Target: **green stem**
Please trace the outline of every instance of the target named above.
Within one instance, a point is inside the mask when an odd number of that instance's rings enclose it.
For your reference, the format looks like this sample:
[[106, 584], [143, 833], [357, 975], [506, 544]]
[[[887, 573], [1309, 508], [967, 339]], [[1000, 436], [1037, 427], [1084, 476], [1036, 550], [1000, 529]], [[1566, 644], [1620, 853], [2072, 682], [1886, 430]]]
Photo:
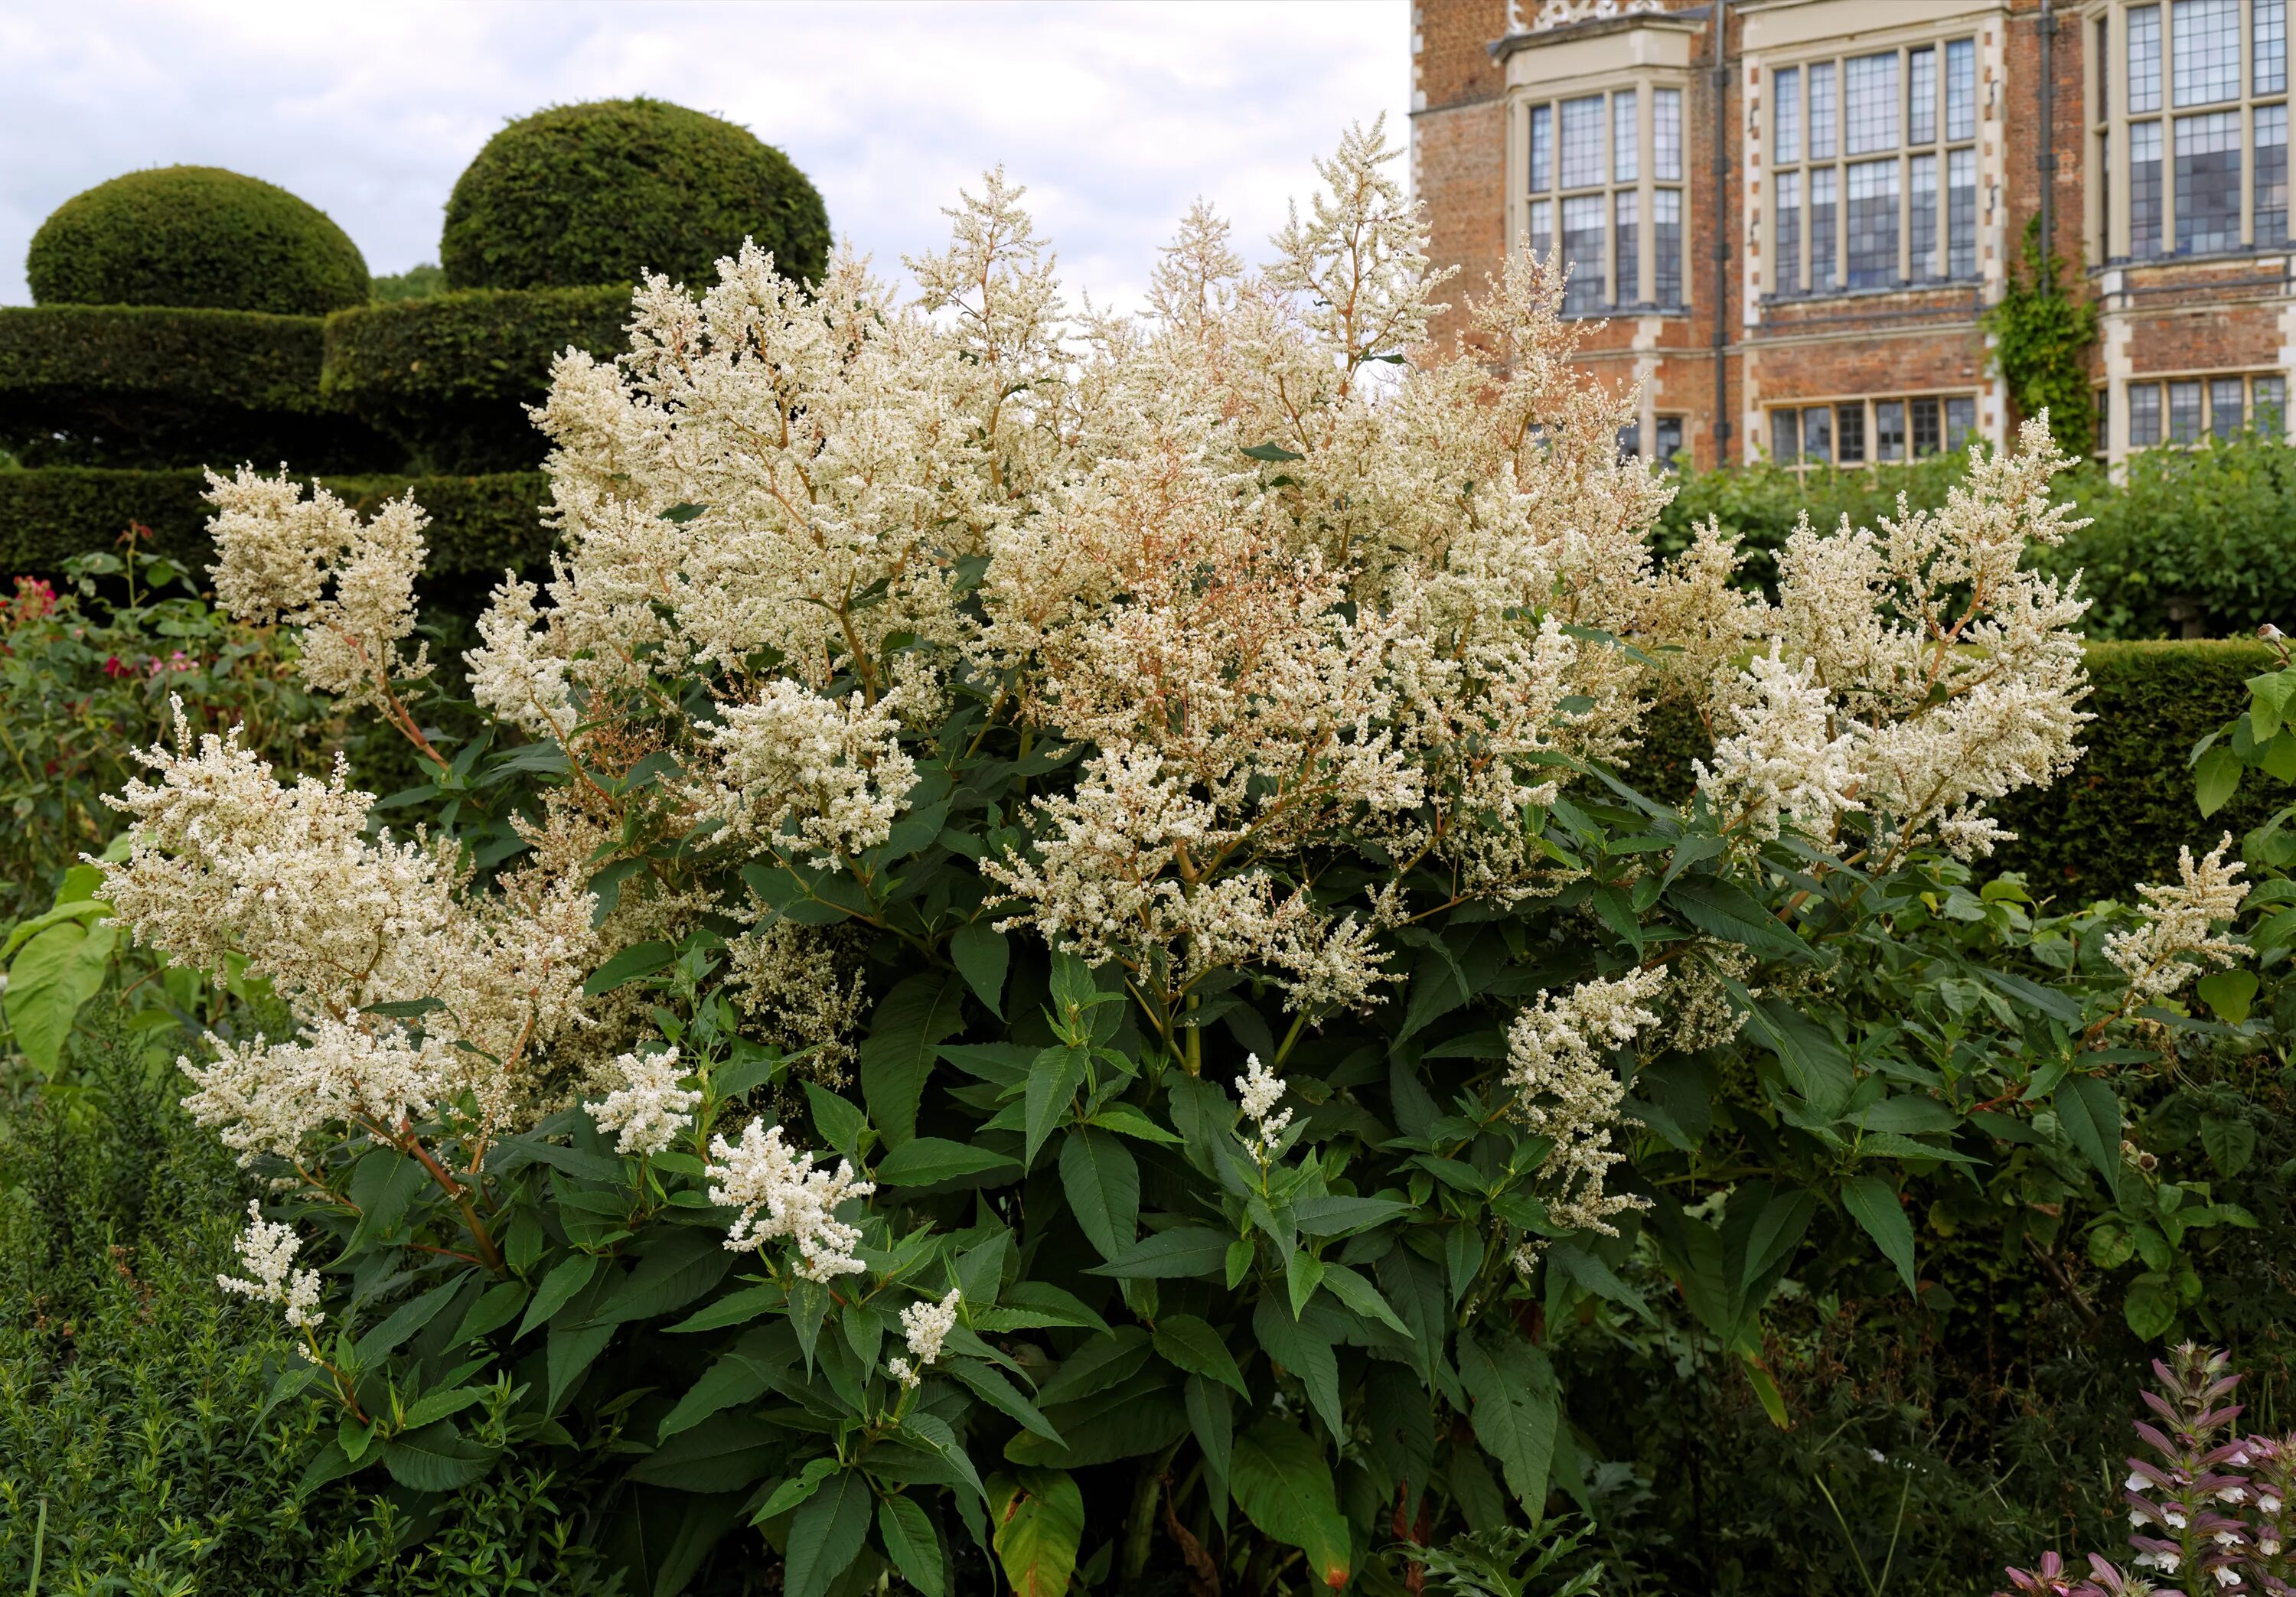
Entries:
[[1144, 1459], [1137, 1472], [1129, 1513], [1126, 1525], [1119, 1572], [1124, 1589], [1130, 1590], [1145, 1574], [1152, 1545], [1157, 1503], [1161, 1478], [1179, 1445], [1176, 1440], [1151, 1459]]

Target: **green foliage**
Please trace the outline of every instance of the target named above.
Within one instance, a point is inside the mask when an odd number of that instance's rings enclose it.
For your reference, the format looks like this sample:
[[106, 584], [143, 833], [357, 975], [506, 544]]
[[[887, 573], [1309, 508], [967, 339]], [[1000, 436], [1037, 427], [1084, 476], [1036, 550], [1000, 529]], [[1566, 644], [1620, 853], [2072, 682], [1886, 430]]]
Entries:
[[234, 310], [65, 306], [0, 308], [0, 442], [27, 465], [178, 466], [205, 461], [226, 466], [248, 459], [275, 463], [287, 454], [318, 465], [353, 468], [387, 464], [397, 452], [359, 423], [328, 409], [319, 395], [324, 324], [315, 317]]
[[[8, 886], [0, 913], [20, 915], [43, 909], [80, 854], [99, 852], [119, 827], [118, 815], [102, 802], [138, 770], [135, 753], [168, 735], [171, 697], [181, 696], [195, 727], [215, 731], [244, 723], [250, 742], [290, 768], [323, 770], [347, 736], [340, 718], [301, 686], [288, 635], [237, 623], [199, 597], [186, 573], [131, 536], [116, 549], [68, 561], [62, 590], [22, 577], [0, 610], [0, 875]], [[11, 989], [11, 1019], [22, 995]]]
[[[147, 551], [162, 554], [201, 577], [213, 558], [201, 470], [149, 471], [52, 467], [0, 473], [0, 573], [55, 574], [76, 554], [109, 548], [130, 525], [150, 528]], [[538, 471], [472, 476], [330, 475], [316, 479], [363, 515], [371, 515], [383, 501], [412, 490], [433, 518], [426, 536], [431, 553], [425, 569], [435, 578], [462, 580], [446, 585], [449, 596], [491, 585], [506, 567], [541, 568], [553, 540], [535, 509], [547, 485]]]
[[422, 263], [400, 273], [376, 277], [372, 282], [371, 302], [381, 304], [436, 298], [448, 291], [444, 270], [434, 263]]
[[1999, 850], [1998, 866], [2022, 872], [2036, 891], [2070, 904], [2103, 897], [2128, 897], [2137, 882], [2173, 880], [2178, 846], [2201, 835], [2203, 841], [2259, 823], [2268, 812], [2269, 800], [2251, 789], [2205, 826], [2195, 829], [2189, 763], [2194, 746], [2221, 723], [2226, 704], [2240, 702], [2243, 681], [2270, 661], [2268, 651], [2252, 643], [2094, 643], [2086, 652], [2093, 691], [2085, 707], [2097, 717], [2081, 733], [2087, 752], [2071, 774], [2045, 793], [2010, 796], [1996, 807], [2002, 821], [2021, 836]]
[[742, 127], [665, 102], [638, 98], [553, 107], [512, 122], [492, 138], [459, 179], [447, 203], [440, 259], [454, 289], [519, 289], [636, 283], [649, 271], [695, 284], [710, 280], [715, 259], [736, 252], [746, 236], [771, 252], [783, 274], [800, 280], [819, 277], [830, 244], [829, 223], [818, 192], [783, 154]]
[[2118, 483], [2108, 483], [2101, 468], [2088, 467], [2060, 487], [2094, 523], [2070, 535], [2058, 550], [2041, 552], [2039, 562], [2060, 573], [2081, 571], [2083, 591], [2095, 601], [2087, 626], [2091, 636], [2124, 638], [2172, 636], [2190, 626], [2210, 636], [2243, 636], [2267, 622], [2296, 631], [2296, 555], [2286, 532], [2296, 521], [2296, 449], [2279, 438], [2252, 435], [2191, 449], [2159, 448], [2131, 453]]
[[2024, 274], [2011, 266], [2000, 301], [1982, 313], [1981, 325], [1992, 340], [1995, 366], [2008, 385], [2013, 403], [2020, 415], [2035, 418], [2046, 412], [2059, 448], [2077, 458], [2087, 458], [2094, 444], [2095, 416], [2088, 357], [2099, 329], [2095, 303], [2070, 296], [2062, 281], [2067, 268], [2062, 258], [2044, 249], [2038, 213], [2029, 219], [2023, 242]]
[[305, 1478], [325, 1437], [318, 1410], [274, 1397], [299, 1356], [284, 1335], [217, 1289], [215, 1276], [240, 1269], [232, 1244], [248, 1192], [227, 1155], [177, 1108], [174, 1052], [190, 1040], [168, 1029], [146, 1048], [113, 1031], [76, 1046], [70, 1072], [37, 1088], [20, 1074], [0, 1077], [0, 1589], [27, 1591], [37, 1543], [40, 1593], [244, 1593], [249, 1597], [488, 1597], [509, 1590], [601, 1593], [597, 1557], [578, 1538], [579, 1492], [533, 1471], [504, 1471], [481, 1486], [430, 1501]]
[[570, 345], [608, 359], [626, 347], [629, 298], [624, 288], [586, 287], [459, 292], [340, 312], [327, 320], [322, 389], [329, 402], [398, 441], [423, 471], [450, 473], [522, 471], [538, 466], [547, 445], [524, 411], [547, 396], [552, 361]]
[[215, 168], [176, 166], [126, 174], [75, 196], [55, 210], [33, 235], [25, 266], [35, 304], [191, 307], [313, 316], [365, 301], [370, 290], [366, 265], [353, 242], [321, 211], [281, 188], [251, 177]]

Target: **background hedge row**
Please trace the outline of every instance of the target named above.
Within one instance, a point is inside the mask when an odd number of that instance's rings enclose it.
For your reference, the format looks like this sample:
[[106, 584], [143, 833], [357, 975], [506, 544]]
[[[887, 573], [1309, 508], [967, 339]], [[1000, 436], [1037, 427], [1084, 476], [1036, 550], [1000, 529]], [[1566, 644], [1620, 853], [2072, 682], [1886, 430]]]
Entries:
[[295, 461], [324, 469], [356, 470], [397, 463], [398, 447], [348, 412], [329, 405], [321, 394], [324, 323], [318, 318], [230, 310], [68, 306], [0, 308], [0, 446], [27, 465], [178, 465], [186, 459]]
[[[200, 570], [212, 559], [201, 470], [47, 469], [0, 472], [0, 575], [54, 573], [71, 556], [108, 546], [133, 523], [153, 529], [153, 548]], [[538, 471], [473, 475], [331, 474], [316, 479], [365, 515], [409, 489], [431, 516], [430, 575], [496, 578], [506, 567], [538, 568], [545, 564], [552, 536], [541, 524], [538, 507], [547, 501], [547, 480]]]
[[630, 291], [623, 286], [473, 291], [351, 308], [327, 318], [318, 388], [324, 400], [398, 441], [419, 471], [488, 473], [534, 467], [545, 454], [545, 442], [524, 411], [547, 396], [552, 361], [570, 345], [607, 359], [627, 348]]

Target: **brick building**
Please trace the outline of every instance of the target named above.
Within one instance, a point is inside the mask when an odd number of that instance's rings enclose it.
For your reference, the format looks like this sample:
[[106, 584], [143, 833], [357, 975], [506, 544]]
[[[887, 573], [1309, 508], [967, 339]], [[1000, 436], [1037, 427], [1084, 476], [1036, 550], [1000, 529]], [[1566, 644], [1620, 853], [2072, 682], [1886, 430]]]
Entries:
[[2288, 0], [1415, 0], [1412, 12], [1414, 192], [1428, 205], [1437, 259], [1459, 264], [1467, 292], [1478, 291], [1512, 240], [1561, 250], [1574, 271], [1565, 308], [1608, 323], [1587, 337], [1584, 362], [1608, 381], [1642, 385], [1642, 415], [1624, 441], [1644, 455], [1685, 450], [1701, 466], [1758, 457], [1888, 462], [2007, 434], [2013, 419], [1980, 327], [2034, 216], [2102, 313], [2094, 360], [2103, 455], [2286, 422], [2286, 380], [2296, 361], [2296, 261], [2288, 233]]

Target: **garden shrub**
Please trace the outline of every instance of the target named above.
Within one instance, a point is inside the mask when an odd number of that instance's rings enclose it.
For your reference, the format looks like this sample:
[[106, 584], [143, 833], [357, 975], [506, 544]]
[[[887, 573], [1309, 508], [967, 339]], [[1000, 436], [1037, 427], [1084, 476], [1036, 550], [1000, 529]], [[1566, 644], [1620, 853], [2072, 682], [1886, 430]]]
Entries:
[[322, 389], [329, 402], [399, 441], [421, 471], [440, 474], [530, 470], [538, 464], [546, 444], [525, 410], [547, 397], [551, 362], [570, 347], [608, 357], [624, 347], [629, 300], [627, 289], [587, 287], [461, 292], [341, 311], [327, 321]]
[[319, 393], [324, 325], [313, 317], [230, 310], [64, 306], [0, 308], [0, 442], [26, 466], [172, 467], [190, 463], [293, 459], [308, 467], [357, 470], [389, 465], [400, 452], [372, 430], [327, 406]]
[[2082, 570], [2084, 588], [2095, 601], [2088, 628], [2092, 635], [2125, 638], [2173, 636], [2191, 627], [2210, 636], [2246, 636], [2267, 622], [2296, 632], [2296, 555], [2286, 532], [2296, 521], [2296, 447], [2276, 438], [2251, 436], [2187, 449], [2158, 448], [2131, 453], [2121, 482], [2108, 484], [2102, 468], [2088, 467], [2063, 488], [2094, 521], [2043, 558], [2050, 570]]
[[[2202, 1317], [2250, 1213], [2220, 1104], [2197, 1115], [2204, 1167], [2155, 1120], [2165, 1083], [2285, 1053], [2280, 881], [2247, 903], [2235, 861], [2189, 856], [2137, 906], [2042, 906], [2013, 874], [1980, 878], [1997, 798], [2063, 776], [2082, 729], [2079, 602], [2018, 560], [2062, 530], [2040, 428], [1892, 538], [1796, 535], [1774, 607], [1747, 595], [1734, 550], [1710, 535], [1652, 567], [1659, 485], [1616, 455], [1617, 402], [1576, 376], [1558, 281], [1517, 259], [1475, 313], [1506, 380], [1476, 358], [1366, 377], [1422, 340], [1437, 281], [1378, 135], [1355, 133], [1266, 272], [1249, 275], [1201, 209], [1157, 267], [1154, 316], [1135, 332], [1071, 345], [1043, 242], [994, 174], [906, 306], [843, 259], [808, 294], [745, 250], [702, 305], [665, 283], [637, 292], [627, 364], [562, 360], [543, 413], [562, 545], [550, 588], [504, 582], [467, 660], [483, 727], [441, 726], [415, 616], [416, 511], [348, 507], [251, 471], [216, 487], [218, 599], [248, 624], [298, 628], [307, 680], [403, 734], [429, 780], [376, 801], [348, 782], [286, 785], [230, 740], [183, 738], [125, 798], [133, 839], [102, 880], [117, 922], [180, 964], [269, 983], [294, 1026], [213, 1036], [189, 1066], [193, 1113], [279, 1187], [242, 1239], [240, 1283], [301, 1339], [305, 1391], [337, 1420], [315, 1474], [451, 1493], [520, 1467], [616, 1471], [596, 1545], [660, 1597], [740, 1589], [771, 1546], [786, 1594], [980, 1589], [989, 1558], [1026, 1593], [1174, 1580], [1252, 1593], [1415, 1590], [1414, 1562], [1464, 1568], [1568, 1501], [1595, 1512], [1636, 1473], [1588, 1405], [1587, 1347], [1663, 1326], [1780, 1428], [1823, 1388], [1781, 1339], [1805, 1297], [1950, 1312], [1937, 1236], [1984, 1229], [2075, 1294], [2085, 1322], [2153, 1340]], [[1656, 699], [1685, 699], [1723, 733], [1692, 794], [1661, 804], [1613, 769]], [[2296, 737], [2255, 720], [2267, 774]]]
[[366, 301], [370, 291], [366, 265], [354, 242], [324, 213], [281, 188], [246, 176], [215, 168], [176, 166], [135, 172], [107, 181], [67, 201], [35, 232], [27, 256], [26, 273], [35, 304], [206, 308], [310, 316]]
[[[2296, 632], [2296, 558], [2284, 532], [2296, 519], [2296, 448], [2276, 438], [2251, 435], [2189, 449], [2159, 448], [2132, 452], [2120, 481], [2094, 462], [2062, 475], [2053, 491], [2093, 524], [2070, 532], [2062, 545], [2033, 552], [2036, 565], [2062, 577], [2080, 573], [2083, 592], [2094, 602], [2082, 627], [2095, 640], [2246, 635], [2267, 622]], [[1854, 525], [1873, 526], [1894, 513], [1901, 491], [1913, 509], [1936, 509], [1966, 467], [1963, 456], [1941, 455], [1905, 465], [1797, 471], [1765, 462], [1679, 476], [1677, 495], [1662, 513], [1653, 546], [1665, 553], [1689, 546], [1693, 528], [1712, 517], [1748, 551], [1742, 580], [1774, 593], [1775, 555], [1805, 511], [1814, 527], [1833, 527], [1846, 513]]]
[[[205, 474], [201, 469], [151, 471], [54, 467], [0, 473], [0, 573], [55, 577], [73, 556], [107, 548], [132, 524], [151, 529], [145, 546], [203, 577], [215, 554], [206, 528]], [[430, 512], [428, 577], [477, 578], [478, 599], [506, 568], [544, 569], [552, 537], [538, 510], [547, 480], [537, 471], [446, 477], [399, 474], [329, 475], [317, 479], [364, 514], [410, 490]], [[438, 603], [442, 583], [426, 585], [426, 594]]]
[[800, 281], [819, 276], [831, 242], [825, 209], [811, 182], [781, 152], [736, 124], [665, 102], [639, 98], [552, 107], [512, 122], [493, 136], [458, 180], [447, 203], [440, 260], [455, 290], [630, 285], [650, 272], [699, 284], [709, 281], [717, 258], [735, 253], [746, 237], [773, 254], [779, 270]]

